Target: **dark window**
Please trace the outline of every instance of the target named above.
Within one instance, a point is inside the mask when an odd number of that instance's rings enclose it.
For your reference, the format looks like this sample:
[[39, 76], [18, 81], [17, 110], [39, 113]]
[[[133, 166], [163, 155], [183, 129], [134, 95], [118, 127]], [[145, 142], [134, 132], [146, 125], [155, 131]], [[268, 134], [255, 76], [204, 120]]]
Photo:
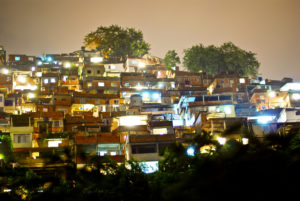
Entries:
[[205, 96], [204, 99], [206, 101], [218, 101], [218, 96]]
[[151, 153], [155, 153], [157, 152], [156, 149], [156, 144], [146, 144], [144, 145], [133, 145], [131, 146], [132, 150], [132, 153], [135, 154]]
[[91, 70], [87, 70], [87, 74], [91, 74]]

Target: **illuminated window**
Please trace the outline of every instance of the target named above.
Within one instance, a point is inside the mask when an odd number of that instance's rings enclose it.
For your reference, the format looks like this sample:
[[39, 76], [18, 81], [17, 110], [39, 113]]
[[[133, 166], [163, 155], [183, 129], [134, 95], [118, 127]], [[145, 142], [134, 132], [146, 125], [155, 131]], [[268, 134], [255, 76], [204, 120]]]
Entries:
[[44, 79], [44, 84], [48, 84], [49, 80], [48, 79]]
[[15, 61], [20, 61], [20, 57], [19, 56], [15, 56]]
[[57, 82], [56, 81], [55, 78], [51, 78], [50, 82], [53, 83]]
[[168, 134], [168, 132], [167, 128], [156, 128], [154, 129], [153, 130], [153, 134], [158, 135]]
[[105, 83], [103, 82], [98, 82], [98, 86], [100, 87], [104, 87], [105, 85]]
[[239, 81], [241, 83], [245, 83], [245, 78], [240, 78]]
[[30, 61], [33, 61], [34, 60], [33, 57], [28, 57], [29, 62]]
[[88, 87], [92, 87], [92, 83], [87, 83], [87, 85]]
[[48, 141], [48, 147], [59, 147], [59, 143], [60, 144], [63, 142], [60, 140], [57, 140], [53, 141]]

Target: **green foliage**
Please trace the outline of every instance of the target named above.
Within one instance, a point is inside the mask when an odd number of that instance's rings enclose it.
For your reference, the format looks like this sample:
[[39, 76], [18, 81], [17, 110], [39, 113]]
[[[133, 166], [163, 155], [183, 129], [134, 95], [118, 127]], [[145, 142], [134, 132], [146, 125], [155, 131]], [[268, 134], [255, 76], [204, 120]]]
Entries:
[[1, 158], [2, 156], [5, 163], [13, 161], [14, 159], [12, 142], [10, 136], [6, 135], [1, 135], [0, 138], [0, 152]]
[[[33, 172], [25, 168], [0, 168], [0, 178], [9, 178], [7, 183], [12, 192], [6, 200], [18, 200], [22, 199], [36, 201], [41, 200], [45, 201], [58, 199], [63, 200], [108, 200], [112, 201], [117, 200], [131, 201], [136, 200], [158, 200], [162, 201], [185, 200], [275, 200], [289, 200], [294, 196], [298, 196], [299, 184], [300, 153], [299, 144], [300, 134], [296, 133], [285, 135], [274, 135], [267, 137], [264, 141], [252, 139], [251, 134], [246, 132], [243, 136], [249, 138], [249, 144], [245, 145], [232, 139], [223, 146], [217, 145], [211, 134], [203, 132], [198, 134], [191, 140], [184, 142], [184, 146], [178, 143], [172, 144], [166, 148], [160, 166], [160, 170], [148, 175], [143, 173], [138, 163], [131, 161], [125, 164], [118, 164], [106, 157], [93, 156], [85, 168], [77, 171], [71, 179], [66, 180], [58, 175], [43, 177], [38, 176]], [[242, 124], [233, 126], [223, 133], [229, 138], [232, 133], [243, 128]], [[213, 145], [217, 148], [210, 153], [200, 153], [199, 148], [206, 145]], [[186, 146], [194, 146], [197, 150], [195, 156], [186, 156]], [[44, 193], [39, 193], [38, 189], [43, 189]]]
[[241, 76], [256, 76], [258, 72], [259, 65], [260, 65], [256, 58], [255, 59], [256, 54], [249, 51], [242, 50], [231, 42], [228, 42], [219, 47], [212, 45], [206, 47], [201, 44], [193, 46], [191, 48], [184, 50], [184, 65], [189, 71], [193, 72], [197, 72], [202, 71], [214, 75], [222, 72], [231, 71], [237, 72]]
[[172, 69], [172, 67], [176, 67], [176, 64], [180, 64], [180, 59], [176, 52], [174, 51], [176, 50], [169, 50], [166, 54], [164, 58], [164, 63], [167, 69]]
[[104, 57], [107, 63], [112, 63], [125, 62], [128, 57], [141, 57], [145, 54], [150, 50], [150, 45], [144, 41], [143, 37], [143, 33], [132, 28], [123, 28], [116, 25], [112, 25], [108, 27], [101, 26], [97, 28], [97, 30], [92, 32], [85, 36], [84, 41], [85, 45], [90, 47], [90, 48], [99, 50]]

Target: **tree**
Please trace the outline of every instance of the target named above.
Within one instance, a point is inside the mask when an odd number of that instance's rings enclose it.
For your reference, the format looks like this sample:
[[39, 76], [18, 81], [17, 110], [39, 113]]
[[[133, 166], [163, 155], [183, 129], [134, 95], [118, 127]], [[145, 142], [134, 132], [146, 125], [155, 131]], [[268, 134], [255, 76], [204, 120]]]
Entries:
[[164, 63], [167, 69], [171, 69], [171, 68], [176, 66], [176, 64], [180, 64], [180, 59], [176, 52], [174, 51], [176, 50], [169, 50], [166, 54], [164, 58]]
[[97, 30], [86, 35], [84, 39], [85, 46], [86, 46], [92, 49], [96, 49], [100, 51], [102, 55], [106, 60], [108, 62], [125, 62], [128, 57], [141, 57], [145, 54], [150, 50], [150, 45], [144, 41], [143, 37], [143, 33], [141, 31], [137, 31], [133, 28], [123, 28], [116, 25], [112, 25], [108, 27], [101, 26], [97, 28]]
[[255, 53], [245, 51], [236, 46], [232, 42], [228, 42], [219, 47], [211, 45], [206, 47], [201, 44], [193, 46], [191, 48], [184, 50], [184, 65], [192, 72], [196, 72], [203, 71], [213, 75], [218, 74], [222, 72], [231, 71], [237, 72], [241, 76], [256, 76], [258, 72], [259, 63], [255, 57]]

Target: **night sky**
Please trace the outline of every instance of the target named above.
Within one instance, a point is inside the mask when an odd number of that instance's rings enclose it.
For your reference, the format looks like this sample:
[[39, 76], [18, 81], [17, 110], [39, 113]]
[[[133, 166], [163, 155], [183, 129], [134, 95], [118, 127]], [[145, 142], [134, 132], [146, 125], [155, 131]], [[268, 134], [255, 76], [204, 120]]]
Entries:
[[174, 49], [182, 56], [183, 50], [199, 43], [206, 45], [212, 44], [217, 45], [230, 41], [243, 49], [257, 53], [257, 57], [261, 64], [260, 73], [264, 78], [279, 79], [286, 77], [291, 77], [300, 82], [300, 0], [154, 0], [150, 1], [140, 0], [8, 0], [0, 0], [0, 45], [3, 45], [9, 54], [23, 54], [39, 56], [44, 53], [68, 53], [79, 49], [83, 44], [83, 39], [86, 34], [102, 25], [107, 26], [115, 24], [125, 27], [133, 27], [142, 31], [147, 42], [151, 44], [151, 53], [162, 58], [169, 49]]

